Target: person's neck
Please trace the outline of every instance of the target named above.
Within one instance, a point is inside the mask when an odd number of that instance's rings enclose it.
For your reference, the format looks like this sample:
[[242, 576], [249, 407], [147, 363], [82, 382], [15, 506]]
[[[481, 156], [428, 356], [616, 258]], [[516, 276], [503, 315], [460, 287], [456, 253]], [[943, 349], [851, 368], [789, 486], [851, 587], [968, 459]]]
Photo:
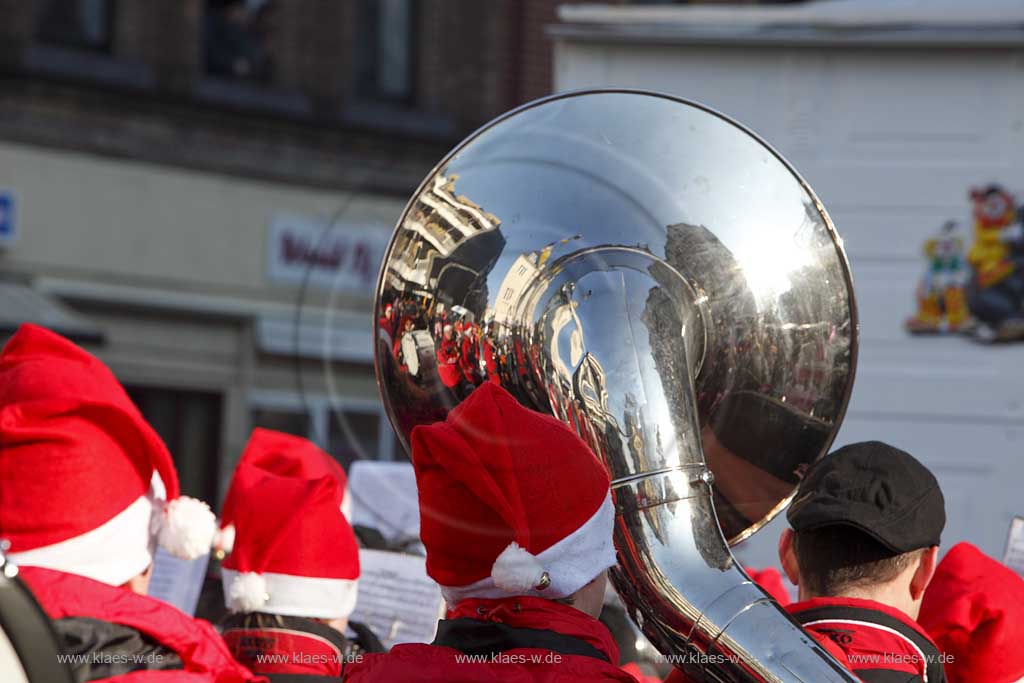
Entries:
[[911, 599], [906, 589], [894, 584], [885, 584], [876, 586], [858, 587], [851, 587], [840, 591], [835, 594], [826, 596], [808, 593], [801, 588], [799, 596], [800, 600], [828, 597], [835, 598], [850, 598], [874, 601], [901, 611], [912, 619], [916, 621], [918, 617], [920, 608], [920, 601], [915, 601]]

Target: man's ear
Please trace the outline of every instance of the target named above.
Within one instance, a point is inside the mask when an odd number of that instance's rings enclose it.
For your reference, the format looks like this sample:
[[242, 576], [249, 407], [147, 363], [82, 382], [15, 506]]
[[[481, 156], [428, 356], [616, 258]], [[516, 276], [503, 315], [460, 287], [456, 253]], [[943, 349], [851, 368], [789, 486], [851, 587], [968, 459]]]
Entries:
[[778, 552], [781, 565], [787, 577], [792, 584], [796, 586], [800, 586], [800, 581], [799, 568], [793, 548], [794, 531], [787, 528], [782, 531], [779, 539]]
[[916, 601], [920, 599], [934, 576], [937, 564], [938, 546], [931, 546], [922, 553], [918, 562], [917, 567], [911, 579], [910, 588], [911, 598]]

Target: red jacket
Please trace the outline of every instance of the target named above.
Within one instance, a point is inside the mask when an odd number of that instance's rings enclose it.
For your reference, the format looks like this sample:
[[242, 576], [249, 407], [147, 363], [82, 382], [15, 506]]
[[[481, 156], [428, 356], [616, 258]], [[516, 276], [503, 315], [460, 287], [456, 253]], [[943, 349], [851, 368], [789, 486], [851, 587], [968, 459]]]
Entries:
[[[192, 618], [174, 607], [159, 600], [73, 574], [35, 567], [21, 567], [19, 576], [29, 587], [60, 633], [73, 624], [76, 636], [74, 649], [65, 641], [64, 653], [73, 649], [85, 663], [71, 664], [72, 668], [84, 670], [87, 680], [102, 680], [108, 683], [265, 683], [267, 679], [255, 675], [232, 658], [224, 641], [208, 622]], [[147, 644], [146, 654], [164, 662], [180, 657], [180, 664], [164, 665], [163, 670], [139, 670], [103, 678], [103, 669], [104, 659], [133, 656], [124, 649], [125, 634], [156, 645]], [[90, 626], [97, 632], [115, 628], [118, 638], [104, 642], [100, 636], [85, 644], [81, 635], [90, 636]]]
[[528, 597], [501, 600], [466, 600], [458, 604], [438, 626], [438, 634], [433, 644], [398, 644], [387, 654], [368, 655], [360, 662], [349, 666], [346, 683], [550, 683], [603, 682], [636, 683], [635, 678], [617, 667], [618, 651], [610, 632], [601, 623], [576, 609], [553, 601]]
[[458, 342], [453, 339], [442, 339], [437, 353], [438, 371], [440, 377], [444, 385], [450, 389], [458, 385], [462, 378], [462, 372], [459, 366], [460, 352], [460, 348]]
[[480, 377], [479, 360], [479, 350], [478, 341], [474, 336], [468, 335], [464, 335], [461, 344], [461, 351], [459, 363], [460, 367], [467, 382], [474, 385], [479, 384]]
[[896, 680], [908, 682], [946, 683], [941, 654], [932, 640], [918, 624], [902, 611], [874, 601], [854, 598], [817, 598], [787, 605], [786, 610], [819, 641], [830, 640], [843, 651], [847, 661], [840, 660], [862, 680], [868, 683], [883, 683]]

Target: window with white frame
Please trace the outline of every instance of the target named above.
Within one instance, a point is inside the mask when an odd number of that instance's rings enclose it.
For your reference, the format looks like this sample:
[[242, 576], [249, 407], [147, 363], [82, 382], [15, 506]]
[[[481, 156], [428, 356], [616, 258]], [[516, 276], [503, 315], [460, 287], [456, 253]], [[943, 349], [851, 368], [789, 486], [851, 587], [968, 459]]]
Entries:
[[258, 391], [249, 396], [251, 426], [273, 429], [308, 438], [329, 453], [347, 469], [355, 459], [391, 460], [402, 457], [401, 448], [379, 401], [352, 397], [302, 396], [288, 392]]

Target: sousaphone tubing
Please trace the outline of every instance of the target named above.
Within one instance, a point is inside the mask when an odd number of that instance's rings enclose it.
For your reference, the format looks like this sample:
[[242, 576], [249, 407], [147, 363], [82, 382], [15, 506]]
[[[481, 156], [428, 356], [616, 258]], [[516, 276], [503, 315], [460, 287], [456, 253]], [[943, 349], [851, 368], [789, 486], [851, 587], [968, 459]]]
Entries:
[[[440, 420], [482, 382], [497, 382], [526, 406], [572, 425], [610, 472], [617, 513], [615, 541], [620, 561], [611, 578], [635, 621], [656, 647], [699, 680], [827, 683], [855, 680], [787, 616], [738, 566], [728, 547], [754, 533], [787, 505], [806, 467], [827, 452], [843, 417], [854, 378], [858, 328], [849, 267], [832, 222], [809, 186], [778, 153], [745, 127], [699, 104], [662, 94], [604, 89], [560, 95], [526, 105], [487, 124], [452, 151], [426, 178], [402, 214], [380, 273], [375, 321], [387, 303], [404, 312], [417, 336], [400, 354], [385, 327], [377, 330], [376, 363], [380, 388], [392, 423], [405, 445], [412, 427]], [[404, 359], [416, 352], [415, 373]]]

